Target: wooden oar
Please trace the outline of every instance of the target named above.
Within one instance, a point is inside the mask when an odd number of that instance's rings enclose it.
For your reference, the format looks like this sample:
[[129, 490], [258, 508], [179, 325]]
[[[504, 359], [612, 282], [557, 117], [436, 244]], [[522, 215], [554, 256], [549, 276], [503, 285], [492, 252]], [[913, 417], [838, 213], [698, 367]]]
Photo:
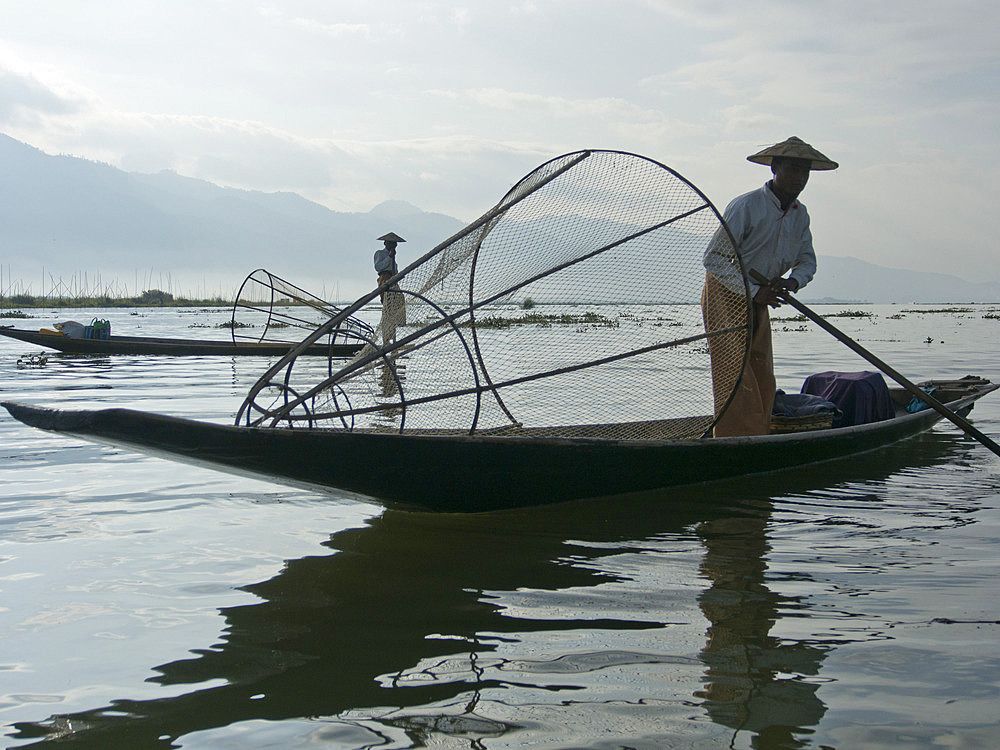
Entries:
[[[965, 419], [949, 409], [943, 404], [907, 379], [901, 374], [795, 298], [786, 289], [775, 293], [781, 300], [786, 302], [882, 371], [919, 399], [927, 404], [1000, 457], [1000, 445], [980, 431]], [[756, 270], [748, 271], [756, 282], [768, 287], [771, 282]]]

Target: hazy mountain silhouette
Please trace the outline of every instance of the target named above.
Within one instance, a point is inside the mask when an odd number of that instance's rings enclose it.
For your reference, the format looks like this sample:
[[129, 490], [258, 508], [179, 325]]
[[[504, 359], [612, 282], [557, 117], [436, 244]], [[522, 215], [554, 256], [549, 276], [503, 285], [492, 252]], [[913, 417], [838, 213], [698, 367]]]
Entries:
[[[9, 291], [12, 278], [32, 284], [32, 291], [39, 294], [40, 267], [50, 277], [65, 277], [88, 271], [127, 278], [130, 289], [135, 269], [173, 274], [178, 292], [188, 291], [180, 279], [225, 279], [225, 292], [231, 295], [248, 272], [260, 266], [314, 293], [336, 281], [347, 297], [373, 288], [372, 254], [380, 245], [375, 238], [391, 230], [409, 240], [399, 250], [402, 267], [460, 230], [464, 223], [450, 216], [425, 212], [403, 201], [386, 201], [366, 213], [339, 213], [292, 193], [267, 193], [226, 188], [166, 171], [155, 174], [128, 173], [111, 166], [71, 156], [52, 156], [0, 133], [0, 291]], [[914, 302], [1000, 302], [1000, 283], [970, 283], [954, 276], [884, 268], [858, 259], [821, 256], [819, 275], [802, 293], [803, 301]], [[157, 286], [155, 273], [148, 274], [149, 286]]]
[[375, 238], [392, 230], [408, 239], [399, 250], [403, 266], [461, 229], [463, 222], [441, 214], [424, 212], [402, 201], [388, 201], [365, 213], [339, 213], [291, 193], [266, 193], [226, 188], [166, 171], [156, 174], [127, 173], [108, 165], [68, 156], [51, 156], [0, 133], [0, 262], [8, 279], [23, 274], [29, 282], [38, 278], [38, 264], [62, 277], [88, 269], [101, 271], [106, 278], [120, 273], [130, 279], [134, 269], [150, 269], [195, 278], [201, 274], [230, 278], [235, 286], [254, 268], [265, 268], [313, 292], [309, 280], [320, 278], [367, 290], [375, 285], [372, 255], [381, 244]]
[[955, 276], [942, 273], [931, 273], [882, 267], [853, 257], [819, 256], [816, 278], [801, 292], [802, 301], [843, 301], [917, 303], [983, 303], [1000, 301], [1000, 284], [989, 282], [972, 283]]

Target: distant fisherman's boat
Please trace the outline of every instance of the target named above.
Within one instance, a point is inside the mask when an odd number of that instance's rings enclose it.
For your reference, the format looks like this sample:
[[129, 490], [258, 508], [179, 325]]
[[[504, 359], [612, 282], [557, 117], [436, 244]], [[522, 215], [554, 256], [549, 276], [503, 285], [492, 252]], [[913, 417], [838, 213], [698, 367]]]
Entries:
[[[237, 294], [230, 323], [231, 341], [145, 337], [112, 335], [110, 322], [95, 318], [89, 327], [75, 321], [65, 321], [54, 325], [55, 330], [30, 331], [7, 326], [0, 327], [0, 335], [66, 353], [104, 355], [217, 356], [282, 356], [298, 346], [301, 331], [315, 331], [322, 322], [339, 313], [340, 309], [261, 268], [247, 275]], [[301, 351], [303, 356], [322, 356], [338, 359], [353, 356], [372, 338], [374, 331], [370, 325], [353, 316], [343, 316], [336, 326], [328, 326], [323, 337]]]
[[[102, 339], [77, 338], [53, 331], [32, 331], [0, 326], [0, 335], [65, 353], [100, 355], [218, 356], [282, 356], [296, 345], [291, 343], [257, 342], [232, 342], [234, 341], [121, 336], [112, 335]], [[301, 352], [306, 356], [326, 356], [341, 358], [352, 356], [364, 345], [357, 341], [330, 345], [317, 344]]]

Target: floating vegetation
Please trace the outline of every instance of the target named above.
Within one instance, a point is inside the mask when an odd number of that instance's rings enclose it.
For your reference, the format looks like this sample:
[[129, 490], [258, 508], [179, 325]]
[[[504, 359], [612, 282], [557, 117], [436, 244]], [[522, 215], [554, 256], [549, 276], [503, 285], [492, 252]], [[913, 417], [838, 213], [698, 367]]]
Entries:
[[954, 308], [929, 309], [923, 310], [919, 309], [903, 310], [902, 313], [936, 314], [943, 314], [966, 313], [972, 312], [971, 308], [952, 307]]
[[232, 320], [217, 324], [213, 327], [218, 328], [233, 329], [252, 328], [257, 327], [252, 324], [251, 324]]
[[[617, 328], [620, 324], [619, 320], [610, 318], [591, 312], [585, 312], [581, 314], [561, 314], [547, 315], [539, 313], [532, 313], [516, 318], [510, 318], [499, 316], [489, 316], [477, 320], [477, 328], [486, 328], [505, 329], [517, 325], [536, 325], [542, 327], [550, 327], [554, 325], [588, 325], [594, 327]], [[468, 321], [462, 326], [469, 326]]]
[[528, 297], [521, 303], [521, 308], [525, 310], [529, 310], [534, 308], [536, 303], [532, 298]]
[[830, 318], [873, 318], [874, 314], [870, 312], [858, 310], [849, 310], [836, 313], [831, 313], [823, 317]]
[[19, 319], [25, 319], [33, 317], [33, 316], [27, 314], [20, 310], [15, 310], [9, 311], [0, 312], [0, 318]]
[[897, 313], [890, 316], [887, 316], [887, 319], [892, 320], [899, 320], [906, 316], [902, 313]]
[[[476, 319], [476, 328], [508, 329], [514, 326], [533, 325], [541, 327], [550, 327], [554, 325], [588, 325], [595, 327], [618, 328], [621, 320], [609, 318], [592, 312], [586, 312], [581, 314], [550, 314], [532, 313], [516, 317], [506, 317], [499, 315], [486, 316]], [[433, 320], [407, 322], [407, 328], [418, 328], [433, 324]], [[469, 320], [456, 324], [461, 328], [470, 327]], [[627, 314], [621, 317], [629, 317]]]
[[[874, 314], [870, 312], [857, 310], [844, 311], [825, 314], [821, 317], [828, 318], [875, 318]], [[780, 322], [795, 323], [808, 321], [807, 316], [801, 314], [789, 317], [775, 317], [771, 318], [772, 322]]]
[[984, 313], [983, 318], [986, 319], [1000, 319], [1000, 313], [993, 312], [989, 312], [985, 314]]
[[48, 353], [42, 352], [44, 353], [36, 353], [26, 354], [18, 358], [16, 364], [18, 368], [31, 367], [41, 367], [46, 365], [49, 357]]
[[655, 327], [661, 327], [665, 326], [674, 327], [684, 326], [685, 323], [672, 317], [666, 317], [650, 315], [651, 316], [641, 316], [635, 313], [625, 312], [621, 314], [619, 319], [625, 319], [630, 321], [641, 327], [643, 324], [648, 323]]

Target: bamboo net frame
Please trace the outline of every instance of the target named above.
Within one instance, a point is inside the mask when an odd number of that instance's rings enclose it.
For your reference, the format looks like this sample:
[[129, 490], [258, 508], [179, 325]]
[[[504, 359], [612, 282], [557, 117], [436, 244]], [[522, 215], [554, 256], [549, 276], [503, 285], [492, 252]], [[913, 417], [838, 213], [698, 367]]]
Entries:
[[[635, 440], [694, 438], [706, 435], [734, 393], [746, 360], [750, 327], [749, 289], [733, 240], [718, 211], [696, 187], [672, 169], [646, 157], [619, 151], [585, 150], [551, 159], [518, 182], [493, 209], [336, 315], [300, 343], [302, 348], [359, 311], [375, 310], [380, 320], [360, 353], [341, 366], [313, 373], [294, 351], [270, 368], [253, 387], [237, 415], [237, 423], [265, 427], [290, 427]], [[707, 272], [730, 290], [721, 309], [708, 316], [701, 305]]]

